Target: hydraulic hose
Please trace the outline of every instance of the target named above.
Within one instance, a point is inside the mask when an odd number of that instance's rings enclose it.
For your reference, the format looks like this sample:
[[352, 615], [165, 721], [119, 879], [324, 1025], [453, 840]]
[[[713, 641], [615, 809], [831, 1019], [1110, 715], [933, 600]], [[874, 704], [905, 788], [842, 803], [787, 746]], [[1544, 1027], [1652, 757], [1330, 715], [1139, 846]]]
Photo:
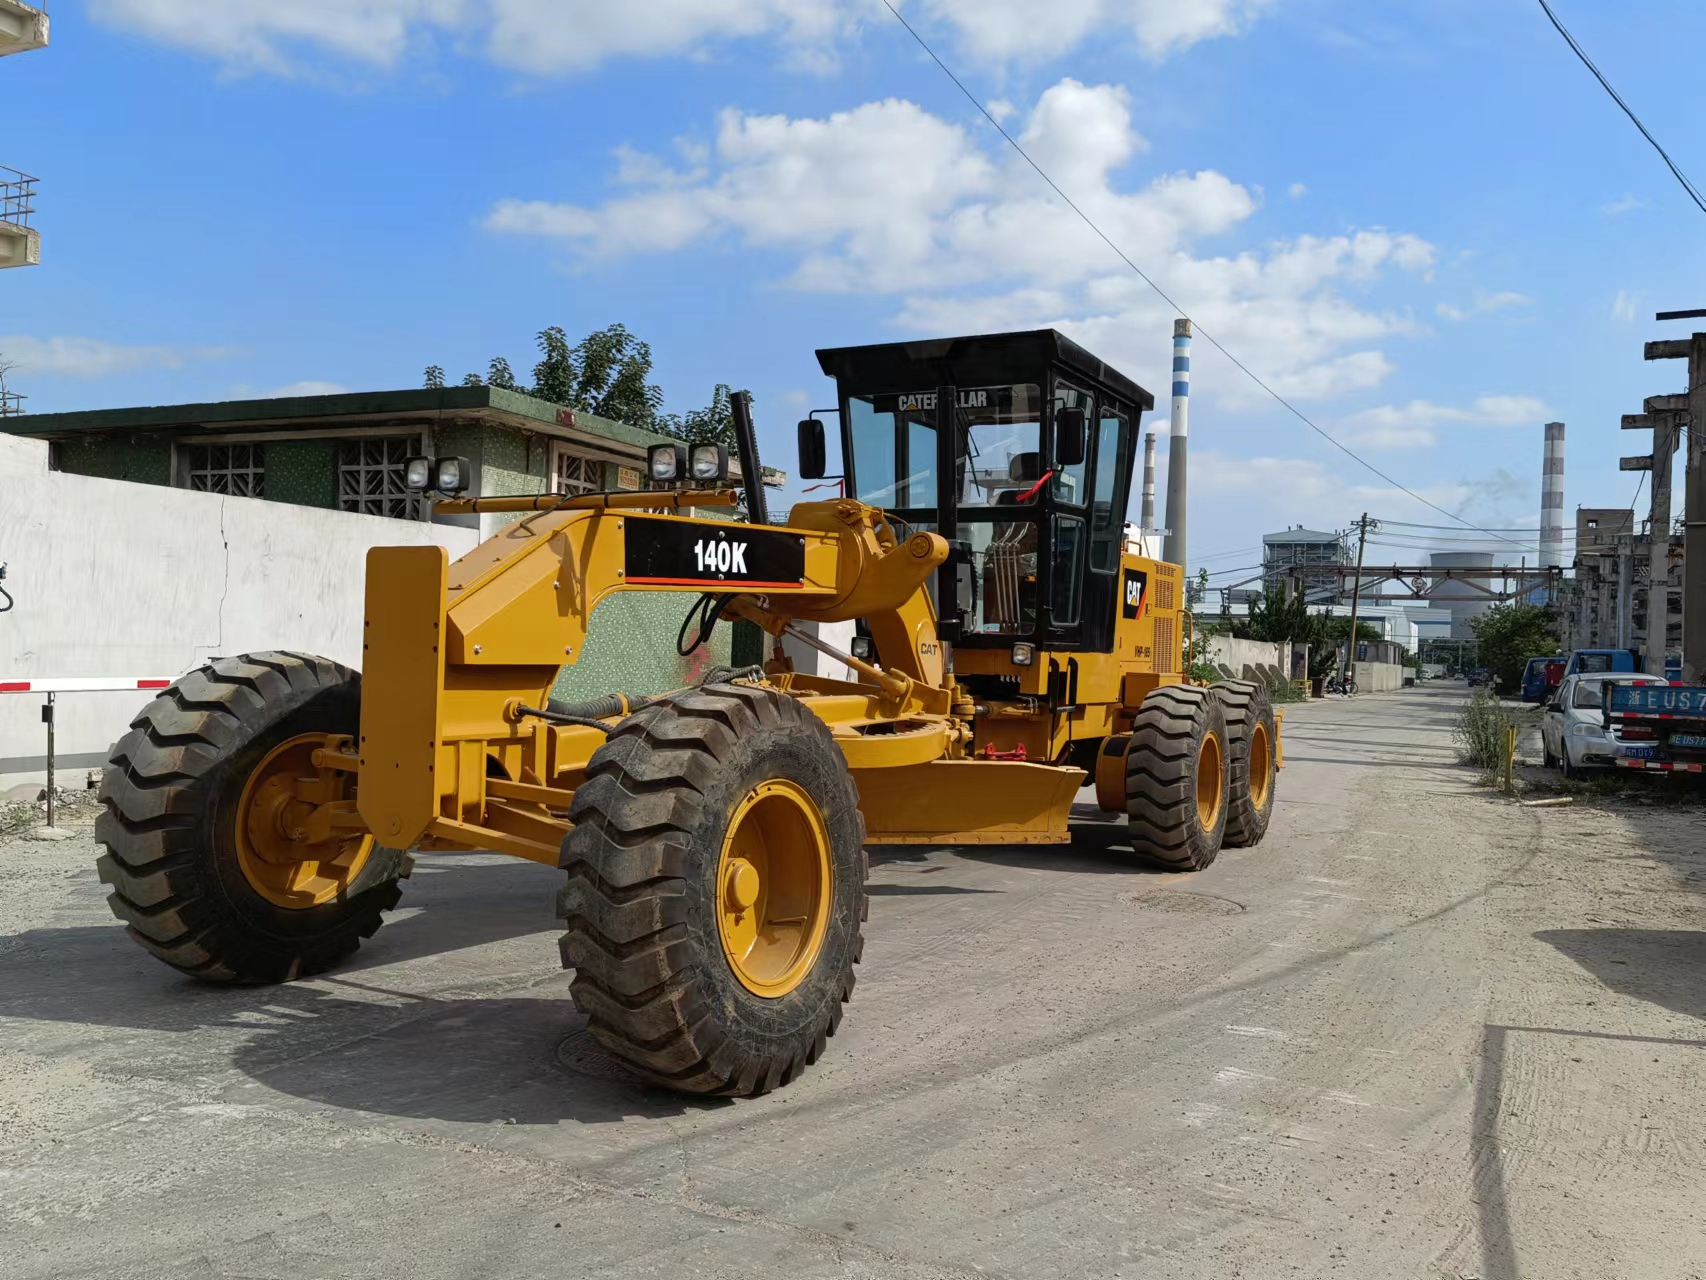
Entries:
[[612, 717], [629, 715], [651, 704], [652, 698], [619, 694], [610, 694], [581, 702], [566, 702], [551, 698], [546, 705], [547, 718], [561, 718], [597, 721]]

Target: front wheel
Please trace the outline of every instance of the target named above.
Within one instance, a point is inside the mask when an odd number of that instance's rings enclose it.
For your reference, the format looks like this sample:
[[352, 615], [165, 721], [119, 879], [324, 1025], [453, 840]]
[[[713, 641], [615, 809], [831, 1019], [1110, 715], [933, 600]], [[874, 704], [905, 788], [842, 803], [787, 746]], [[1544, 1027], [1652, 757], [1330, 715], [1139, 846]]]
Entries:
[[714, 684], [652, 705], [625, 719], [588, 763], [586, 783], [575, 794], [561, 859], [568, 878], [559, 898], [563, 965], [576, 971], [570, 991], [596, 1040], [638, 1073], [657, 1084], [689, 1093], [754, 1095], [788, 1084], [821, 1055], [852, 992], [866, 914], [864, 828], [854, 782], [826, 725], [799, 701], [754, 685]]
[[1228, 817], [1229, 763], [1228, 730], [1220, 699], [1207, 688], [1173, 684], [1150, 691], [1135, 717], [1130, 746], [1126, 752], [1127, 814], [1133, 849], [1141, 856], [1169, 871], [1201, 871], [1215, 860], [1225, 838]]
[[309, 829], [300, 784], [348, 786], [348, 774], [320, 781], [311, 756], [330, 736], [359, 733], [360, 676], [331, 660], [293, 653], [266, 652], [216, 660], [177, 680], [147, 705], [112, 751], [103, 780], [95, 835], [106, 849], [98, 861], [99, 878], [110, 887], [109, 904], [135, 941], [168, 965], [204, 980], [232, 983], [277, 983], [328, 969], [345, 958], [380, 927], [383, 912], [395, 906], [411, 863], [404, 852], [379, 846], [363, 831]]

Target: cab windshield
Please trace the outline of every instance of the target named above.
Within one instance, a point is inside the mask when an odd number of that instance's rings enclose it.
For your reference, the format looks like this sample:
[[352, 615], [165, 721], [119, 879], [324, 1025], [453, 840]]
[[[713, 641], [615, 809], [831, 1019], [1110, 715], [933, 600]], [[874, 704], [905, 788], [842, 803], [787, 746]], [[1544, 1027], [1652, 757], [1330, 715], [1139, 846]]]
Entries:
[[[863, 502], [890, 509], [931, 508], [937, 504], [936, 392], [857, 394], [849, 398], [849, 423], [858, 496]], [[1042, 396], [1036, 383], [959, 389], [956, 416], [966, 438], [958, 478], [960, 507], [984, 507], [1033, 500], [1041, 486], [1040, 455]]]

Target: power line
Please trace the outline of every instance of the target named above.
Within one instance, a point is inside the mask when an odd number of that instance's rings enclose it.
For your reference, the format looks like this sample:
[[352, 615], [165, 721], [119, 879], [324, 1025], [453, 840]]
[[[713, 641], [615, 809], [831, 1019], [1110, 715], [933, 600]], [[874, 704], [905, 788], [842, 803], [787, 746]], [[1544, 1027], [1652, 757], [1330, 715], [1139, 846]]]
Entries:
[[[1152, 290], [1182, 318], [1190, 319], [1186, 311], [1153, 279], [1146, 273], [1073, 201], [978, 99], [889, 0], [882, 0], [883, 5], [974, 107], [1063, 202]], [[1278, 403], [1306, 426], [1371, 473], [1423, 505], [1466, 527], [1482, 532], [1487, 532], [1418, 494], [1360, 456], [1317, 424], [1248, 367], [1198, 322], [1193, 321], [1197, 333]]]
[[1706, 200], [1695, 186], [1683, 173], [1630, 107], [1613, 87], [1570, 33], [1563, 25], [1545, 0], [1537, 0], [1547, 17], [1573, 51], [1656, 151], [1693, 201], [1702, 211], [1706, 213]]

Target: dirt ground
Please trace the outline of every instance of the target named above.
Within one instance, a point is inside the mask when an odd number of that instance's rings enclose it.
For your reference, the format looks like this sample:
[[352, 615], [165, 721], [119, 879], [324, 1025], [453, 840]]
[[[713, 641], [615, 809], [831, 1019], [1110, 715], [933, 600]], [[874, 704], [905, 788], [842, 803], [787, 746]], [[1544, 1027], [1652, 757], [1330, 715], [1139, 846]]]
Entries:
[[1135, 868], [1116, 825], [1086, 823], [1072, 849], [887, 850], [875, 857], [866, 961], [848, 1018], [823, 1061], [796, 1084], [760, 1100], [702, 1103], [640, 1089], [593, 1048], [568, 1000], [550, 912], [557, 872], [490, 856], [423, 857], [398, 913], [344, 972], [275, 989], [207, 989], [169, 972], [130, 943], [106, 911], [87, 834], [61, 843], [0, 839], [0, 1274], [11, 1280], [81, 1277], [832, 1277], [925, 1280], [978, 1277], [1706, 1278], [1706, 830], [1699, 810], [1582, 796], [1561, 807], [1528, 807], [1479, 787], [1449, 742], [1461, 685], [1290, 708], [1278, 814], [1267, 842], [1188, 877]]

